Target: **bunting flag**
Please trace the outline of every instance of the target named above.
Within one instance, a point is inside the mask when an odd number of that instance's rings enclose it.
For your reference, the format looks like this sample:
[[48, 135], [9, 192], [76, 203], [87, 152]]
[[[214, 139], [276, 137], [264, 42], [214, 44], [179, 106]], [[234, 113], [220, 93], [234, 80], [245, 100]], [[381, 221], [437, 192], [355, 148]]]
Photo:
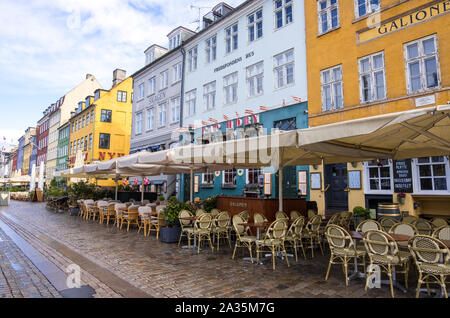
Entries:
[[138, 180], [136, 177], [134, 180], [134, 185], [138, 185]]
[[286, 106], [286, 102], [284, 98], [283, 101], [282, 107], [283, 105], [283, 107]]
[[253, 115], [254, 113], [252, 110], [246, 109], [245, 113], [249, 115]]
[[129, 185], [129, 182], [125, 177], [122, 181], [123, 185], [125, 186]]
[[265, 106], [260, 106], [260, 110], [263, 111], [268, 111], [268, 108]]
[[145, 178], [144, 179], [144, 185], [147, 186], [150, 182], [150, 181], [147, 177]]
[[237, 118], [241, 117], [240, 116], [238, 112], [235, 113]]
[[230, 119], [228, 116], [224, 115], [223, 116], [224, 120], [229, 121]]
[[292, 96], [293, 100], [299, 103], [303, 102], [302, 101], [302, 99], [298, 97]]
[[213, 118], [209, 118], [209, 121], [216, 124], [219, 122]]
[[208, 122], [202, 121], [202, 125], [205, 126], [209, 125]]

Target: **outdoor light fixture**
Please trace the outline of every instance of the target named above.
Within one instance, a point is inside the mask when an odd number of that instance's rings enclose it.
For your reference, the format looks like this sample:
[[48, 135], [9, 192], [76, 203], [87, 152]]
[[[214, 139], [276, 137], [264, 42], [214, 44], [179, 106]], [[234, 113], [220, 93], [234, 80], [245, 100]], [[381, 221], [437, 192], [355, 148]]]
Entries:
[[355, 168], [357, 167], [357, 162], [351, 162], [352, 167]]
[[313, 167], [316, 171], [318, 169], [318, 165], [313, 165]]

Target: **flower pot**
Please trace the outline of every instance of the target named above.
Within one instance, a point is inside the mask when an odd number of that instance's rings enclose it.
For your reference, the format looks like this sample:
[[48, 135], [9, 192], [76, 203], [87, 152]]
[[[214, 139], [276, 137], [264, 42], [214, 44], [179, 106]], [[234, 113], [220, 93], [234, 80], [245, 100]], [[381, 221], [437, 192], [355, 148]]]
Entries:
[[10, 192], [0, 192], [0, 206], [9, 206], [10, 204]]
[[181, 233], [181, 227], [176, 227], [172, 228], [162, 227], [160, 231], [160, 241], [166, 243], [178, 243]]

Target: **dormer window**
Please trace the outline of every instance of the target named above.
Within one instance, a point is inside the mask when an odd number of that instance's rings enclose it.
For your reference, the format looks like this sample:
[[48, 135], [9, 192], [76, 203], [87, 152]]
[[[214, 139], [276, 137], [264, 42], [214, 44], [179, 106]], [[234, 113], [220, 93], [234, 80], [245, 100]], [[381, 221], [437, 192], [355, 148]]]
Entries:
[[87, 97], [85, 101], [86, 105], [86, 108], [90, 106], [91, 102], [90, 104], [90, 97]]
[[98, 89], [96, 92], [95, 90], [94, 97], [94, 101], [97, 101], [100, 97], [100, 92]]
[[153, 50], [149, 52], [146, 55], [146, 63], [147, 65], [151, 63], [155, 60], [155, 53]]
[[180, 46], [181, 42], [181, 34], [177, 34], [169, 39], [169, 50], [171, 50], [179, 46]]
[[78, 107], [78, 113], [80, 113], [83, 109], [83, 102], [79, 102]]

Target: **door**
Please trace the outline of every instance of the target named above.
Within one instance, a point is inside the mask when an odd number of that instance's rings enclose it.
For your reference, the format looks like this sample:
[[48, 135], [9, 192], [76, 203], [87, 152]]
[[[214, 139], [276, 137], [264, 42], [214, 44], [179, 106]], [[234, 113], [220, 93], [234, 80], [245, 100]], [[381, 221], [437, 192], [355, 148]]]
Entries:
[[347, 164], [339, 164], [335, 165], [325, 165], [325, 187], [330, 186], [325, 196], [327, 209], [332, 210], [348, 210], [348, 192], [346, 191], [348, 182], [347, 169]]
[[[297, 178], [296, 167], [285, 167], [283, 170], [283, 198], [298, 198], [297, 182]], [[276, 181], [276, 185], [277, 197], [279, 197], [279, 180], [277, 176]]]

